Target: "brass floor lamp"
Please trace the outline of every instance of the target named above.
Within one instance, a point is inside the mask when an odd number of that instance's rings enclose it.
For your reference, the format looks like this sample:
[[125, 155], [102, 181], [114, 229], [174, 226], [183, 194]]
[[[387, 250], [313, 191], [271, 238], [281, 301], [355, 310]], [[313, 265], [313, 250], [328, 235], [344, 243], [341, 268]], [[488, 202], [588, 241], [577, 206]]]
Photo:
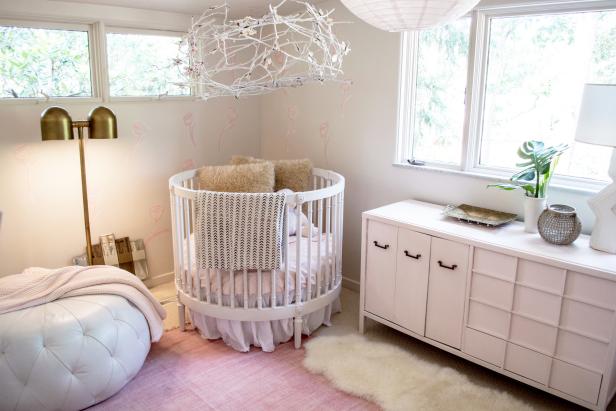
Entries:
[[46, 109], [41, 116], [41, 133], [43, 141], [58, 140], [74, 140], [73, 128], [77, 128], [79, 143], [82, 195], [86, 242], [86, 249], [88, 265], [92, 265], [92, 248], [90, 228], [86, 178], [84, 148], [84, 141], [83, 128], [89, 128], [88, 138], [93, 139], [113, 139], [117, 138], [117, 122], [116, 117], [110, 109], [101, 106], [94, 109], [89, 113], [87, 121], [73, 121], [67, 111], [60, 107], [54, 106]]

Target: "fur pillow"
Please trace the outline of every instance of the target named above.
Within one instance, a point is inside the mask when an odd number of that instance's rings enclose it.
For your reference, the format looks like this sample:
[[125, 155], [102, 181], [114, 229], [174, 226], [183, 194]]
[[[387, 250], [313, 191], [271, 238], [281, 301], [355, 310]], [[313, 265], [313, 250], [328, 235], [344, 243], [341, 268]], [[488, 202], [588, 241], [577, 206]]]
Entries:
[[[282, 189], [289, 189], [297, 192], [308, 191], [312, 189], [311, 179], [313, 165], [309, 159], [298, 159], [294, 160], [273, 160], [275, 171], [275, 185], [274, 190], [278, 191]], [[237, 155], [232, 157], [231, 162], [234, 165], [260, 163], [270, 161], [248, 156], [239, 156]]]
[[274, 167], [271, 162], [261, 162], [256, 163], [237, 165], [209, 166], [203, 167], [197, 170], [196, 177], [199, 183], [199, 189], [212, 191], [233, 192], [269, 193], [274, 191], [274, 184], [275, 180]]

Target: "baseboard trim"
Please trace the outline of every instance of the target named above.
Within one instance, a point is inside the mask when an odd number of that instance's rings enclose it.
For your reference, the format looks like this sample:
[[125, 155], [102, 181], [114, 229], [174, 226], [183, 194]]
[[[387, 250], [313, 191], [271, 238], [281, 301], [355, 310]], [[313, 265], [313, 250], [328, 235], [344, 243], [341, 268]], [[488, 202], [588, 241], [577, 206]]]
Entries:
[[360, 282], [343, 276], [342, 281], [342, 286], [345, 288], [358, 292], [360, 291]]
[[157, 286], [174, 280], [174, 272], [169, 272], [167, 273], [161, 274], [154, 277], [148, 278], [143, 281], [145, 285], [149, 288], [152, 288]]

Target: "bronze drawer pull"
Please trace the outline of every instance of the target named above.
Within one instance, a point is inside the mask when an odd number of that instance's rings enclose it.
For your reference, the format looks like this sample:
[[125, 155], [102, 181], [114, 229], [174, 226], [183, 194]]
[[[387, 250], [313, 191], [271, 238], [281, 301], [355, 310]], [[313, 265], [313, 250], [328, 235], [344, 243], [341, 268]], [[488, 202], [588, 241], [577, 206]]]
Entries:
[[408, 252], [408, 250], [404, 250], [405, 257], [406, 256], [417, 260], [421, 258], [421, 254], [413, 255]]
[[438, 262], [438, 263], [440, 267], [452, 270], [454, 270], [458, 267], [456, 266], [458, 265], [454, 264], [450, 266], [445, 265], [440, 259]]
[[377, 240], [373, 241], [374, 245], [377, 247], [385, 250], [389, 248], [389, 244], [381, 245], [380, 245]]

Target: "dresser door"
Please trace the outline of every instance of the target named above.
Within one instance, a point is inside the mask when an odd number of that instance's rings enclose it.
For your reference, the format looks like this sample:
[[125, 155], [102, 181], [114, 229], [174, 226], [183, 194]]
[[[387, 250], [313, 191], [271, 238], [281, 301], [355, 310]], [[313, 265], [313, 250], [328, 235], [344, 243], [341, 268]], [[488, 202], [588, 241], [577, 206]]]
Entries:
[[431, 251], [426, 321], [426, 336], [447, 345], [460, 349], [463, 323], [465, 291], [468, 262], [469, 246], [454, 242], [434, 237], [431, 243]]
[[399, 325], [420, 335], [424, 335], [430, 255], [431, 236], [400, 228], [398, 234], [397, 260], [394, 303], [395, 307], [395, 322]]
[[397, 227], [370, 220], [369, 219], [366, 249], [365, 296], [365, 310], [393, 322], [394, 320], [394, 299], [396, 260], [397, 237]]

